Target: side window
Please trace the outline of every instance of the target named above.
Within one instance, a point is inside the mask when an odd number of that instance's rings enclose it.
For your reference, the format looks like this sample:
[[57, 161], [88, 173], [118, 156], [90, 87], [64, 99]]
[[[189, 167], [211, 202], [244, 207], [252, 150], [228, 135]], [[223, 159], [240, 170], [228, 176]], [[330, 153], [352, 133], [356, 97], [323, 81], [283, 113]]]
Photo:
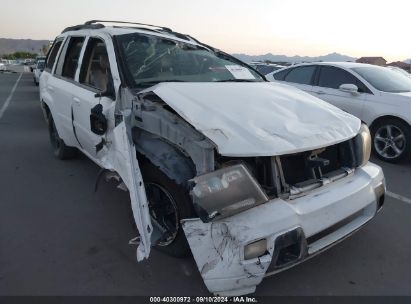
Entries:
[[[85, 37], [71, 37], [66, 48], [65, 55], [62, 52], [58, 60], [58, 65], [56, 70], [56, 74], [70, 79], [74, 79], [78, 64], [79, 58], [84, 41]], [[63, 60], [64, 55], [64, 62], [60, 62]]]
[[107, 88], [108, 81], [112, 81], [108, 55], [105, 43], [101, 39], [97, 38], [90, 38], [87, 45], [83, 58], [83, 61], [81, 66], [80, 73], [79, 81], [83, 84], [91, 87], [104, 92]]
[[284, 81], [285, 76], [293, 69], [286, 69], [281, 71], [280, 71], [274, 74], [273, 75], [274, 79], [277, 80]]
[[359, 92], [363, 92], [370, 93], [367, 87], [357, 78], [353, 75], [346, 71], [339, 68], [326, 66], [322, 66], [320, 72], [318, 86], [322, 87], [335, 89], [339, 89], [340, 85], [345, 84], [354, 84], [359, 88]]
[[56, 40], [53, 45], [49, 53], [48, 54], [46, 62], [46, 69], [50, 71], [51, 71], [53, 67], [59, 50], [62, 44], [63, 40]]
[[312, 81], [313, 77], [316, 67], [314, 66], [305, 66], [301, 67], [297, 67], [293, 69], [285, 76], [284, 81], [289, 82], [301, 84], [310, 85]]

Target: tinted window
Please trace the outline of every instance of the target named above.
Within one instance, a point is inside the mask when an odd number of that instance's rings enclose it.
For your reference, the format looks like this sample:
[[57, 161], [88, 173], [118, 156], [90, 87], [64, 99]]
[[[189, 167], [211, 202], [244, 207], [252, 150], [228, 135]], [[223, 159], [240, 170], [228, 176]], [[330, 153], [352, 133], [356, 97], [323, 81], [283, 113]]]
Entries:
[[57, 54], [61, 46], [62, 42], [62, 40], [57, 40], [53, 45], [48, 55], [46, 64], [46, 68], [50, 70], [51, 71], [53, 67], [54, 63], [56, 59]]
[[321, 67], [319, 79], [318, 86], [323, 87], [337, 89], [343, 84], [352, 84], [357, 85], [358, 82], [356, 77], [349, 73], [341, 69], [332, 67]]
[[380, 67], [366, 66], [368, 67], [352, 68], [356, 72], [377, 89], [381, 91], [388, 92], [396, 93], [403, 92], [411, 92], [411, 79], [397, 72], [392, 71], [386, 68]]
[[291, 69], [286, 69], [284, 70], [283, 70], [273, 74], [274, 79], [282, 81], [284, 80], [285, 76], [289, 73]]
[[60, 64], [61, 58], [63, 55], [63, 51], [59, 58], [59, 62], [58, 64], [59, 68], [56, 70], [56, 74], [66, 77], [70, 79], [74, 79], [77, 67], [80, 54], [84, 41], [84, 37], [71, 37], [67, 46], [65, 54], [64, 62], [62, 68]]
[[297, 67], [293, 69], [285, 76], [284, 81], [301, 84], [305, 84], [307, 85], [311, 84], [311, 83], [315, 69], [315, 66], [305, 66], [301, 67]]
[[110, 74], [110, 69], [108, 55], [107, 50], [105, 44], [102, 40], [94, 38], [90, 38], [88, 42], [86, 50], [84, 55], [82, 64], [80, 72], [80, 83], [84, 84], [102, 91], [106, 90], [108, 81], [111, 79]]
[[256, 65], [256, 67], [255, 67], [257, 71], [264, 75], [266, 75], [276, 70], [280, 69], [280, 67], [273, 66], [267, 65]]

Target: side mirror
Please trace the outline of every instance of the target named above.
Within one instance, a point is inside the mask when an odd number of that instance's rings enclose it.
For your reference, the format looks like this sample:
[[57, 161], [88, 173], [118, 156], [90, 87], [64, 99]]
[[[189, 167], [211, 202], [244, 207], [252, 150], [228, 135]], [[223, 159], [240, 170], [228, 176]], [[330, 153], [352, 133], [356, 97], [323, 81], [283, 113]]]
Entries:
[[344, 92], [351, 93], [353, 95], [359, 95], [358, 88], [356, 85], [352, 84], [342, 84], [341, 86], [340, 84], [339, 90]]
[[101, 135], [105, 134], [107, 130], [108, 124], [107, 120], [103, 113], [103, 106], [100, 104], [95, 105], [91, 110], [90, 117], [90, 121], [91, 131], [96, 134]]

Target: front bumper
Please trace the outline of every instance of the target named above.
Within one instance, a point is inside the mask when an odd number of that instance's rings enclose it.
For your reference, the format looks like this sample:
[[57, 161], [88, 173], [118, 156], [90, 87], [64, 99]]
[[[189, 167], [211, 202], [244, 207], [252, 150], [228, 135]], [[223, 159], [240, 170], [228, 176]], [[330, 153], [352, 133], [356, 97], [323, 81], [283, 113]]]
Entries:
[[[305, 260], [347, 237], [373, 218], [382, 205], [385, 187], [383, 172], [379, 166], [369, 163], [348, 176], [342, 179], [314, 190], [304, 196], [297, 199], [288, 201], [280, 199], [275, 199], [256, 207], [224, 219], [209, 223], [204, 223], [199, 219], [189, 219], [182, 222], [185, 233], [200, 272], [209, 291], [215, 294], [228, 296], [252, 293], [265, 276], [280, 272]], [[244, 260], [244, 246], [261, 239], [267, 239], [267, 251], [265, 255], [249, 260]]]

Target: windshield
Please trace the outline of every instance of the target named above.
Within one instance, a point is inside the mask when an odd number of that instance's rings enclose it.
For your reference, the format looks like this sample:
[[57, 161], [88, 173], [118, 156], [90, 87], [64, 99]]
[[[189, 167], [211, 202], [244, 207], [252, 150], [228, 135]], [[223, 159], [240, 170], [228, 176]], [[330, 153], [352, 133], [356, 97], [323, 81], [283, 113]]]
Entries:
[[119, 49], [123, 59], [126, 72], [131, 80], [135, 87], [147, 87], [160, 82], [204, 82], [239, 81], [250, 82], [263, 81], [262, 77], [244, 64], [229, 56], [211, 51], [204, 47], [151, 35], [135, 33], [117, 36]]
[[390, 67], [386, 67], [393, 71], [400, 73], [405, 76], [410, 77], [411, 77], [411, 75], [407, 72], [401, 68]]
[[397, 72], [381, 67], [361, 67], [357, 68], [352, 69], [366, 80], [373, 86], [378, 90], [385, 92], [396, 93], [407, 92], [411, 92], [411, 79]]

